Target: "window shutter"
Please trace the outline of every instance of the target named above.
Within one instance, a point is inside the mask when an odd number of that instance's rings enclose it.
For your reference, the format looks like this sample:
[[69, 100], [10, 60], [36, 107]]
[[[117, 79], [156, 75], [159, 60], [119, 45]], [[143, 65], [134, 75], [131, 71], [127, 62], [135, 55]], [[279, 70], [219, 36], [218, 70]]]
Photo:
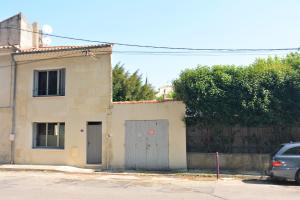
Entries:
[[61, 69], [59, 75], [60, 73], [60, 78], [59, 93], [61, 95], [65, 95], [65, 69]]
[[38, 71], [36, 70], [34, 70], [34, 74], [33, 87], [33, 96], [38, 96]]

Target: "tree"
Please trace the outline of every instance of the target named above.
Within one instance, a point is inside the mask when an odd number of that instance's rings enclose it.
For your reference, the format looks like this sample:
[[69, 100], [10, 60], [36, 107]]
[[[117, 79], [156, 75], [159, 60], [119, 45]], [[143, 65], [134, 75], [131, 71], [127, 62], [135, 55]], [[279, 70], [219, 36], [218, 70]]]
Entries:
[[113, 101], [123, 101], [144, 100], [151, 100], [155, 98], [155, 91], [152, 85], [147, 83], [147, 80], [143, 83], [141, 74], [139, 74], [138, 70], [131, 74], [127, 71], [125, 70], [124, 65], [119, 64], [118, 62], [113, 69]]
[[120, 64], [117, 64], [113, 69], [113, 101], [125, 101], [126, 99], [127, 87], [126, 82], [128, 78], [128, 74]]

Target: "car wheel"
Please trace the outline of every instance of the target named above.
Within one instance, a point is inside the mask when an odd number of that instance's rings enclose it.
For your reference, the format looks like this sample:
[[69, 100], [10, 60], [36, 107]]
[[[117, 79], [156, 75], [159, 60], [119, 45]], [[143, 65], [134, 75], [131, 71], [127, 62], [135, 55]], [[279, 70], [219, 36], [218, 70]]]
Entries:
[[296, 174], [296, 177], [295, 178], [298, 184], [300, 184], [300, 168]]

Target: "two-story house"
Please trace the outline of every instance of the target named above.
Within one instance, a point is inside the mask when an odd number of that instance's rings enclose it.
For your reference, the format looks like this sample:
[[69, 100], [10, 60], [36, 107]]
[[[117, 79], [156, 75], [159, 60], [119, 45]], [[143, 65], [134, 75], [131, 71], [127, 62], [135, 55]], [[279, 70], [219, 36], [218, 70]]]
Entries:
[[0, 163], [33, 164], [68, 165], [84, 167], [100, 167], [107, 169], [186, 169], [186, 138], [184, 121], [185, 105], [178, 101], [162, 101], [112, 102], [112, 72], [111, 63], [112, 45], [108, 44], [89, 46], [43, 46], [38, 23], [29, 24], [21, 13], [10, 18], [0, 22]]

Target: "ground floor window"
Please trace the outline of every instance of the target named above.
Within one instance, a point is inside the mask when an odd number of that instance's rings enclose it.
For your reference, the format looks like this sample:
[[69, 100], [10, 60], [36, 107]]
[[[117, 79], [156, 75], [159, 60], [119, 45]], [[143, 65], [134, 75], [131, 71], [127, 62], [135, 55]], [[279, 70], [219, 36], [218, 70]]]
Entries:
[[64, 149], [64, 145], [65, 127], [65, 123], [61, 122], [57, 123], [33, 123], [33, 148], [55, 148]]

